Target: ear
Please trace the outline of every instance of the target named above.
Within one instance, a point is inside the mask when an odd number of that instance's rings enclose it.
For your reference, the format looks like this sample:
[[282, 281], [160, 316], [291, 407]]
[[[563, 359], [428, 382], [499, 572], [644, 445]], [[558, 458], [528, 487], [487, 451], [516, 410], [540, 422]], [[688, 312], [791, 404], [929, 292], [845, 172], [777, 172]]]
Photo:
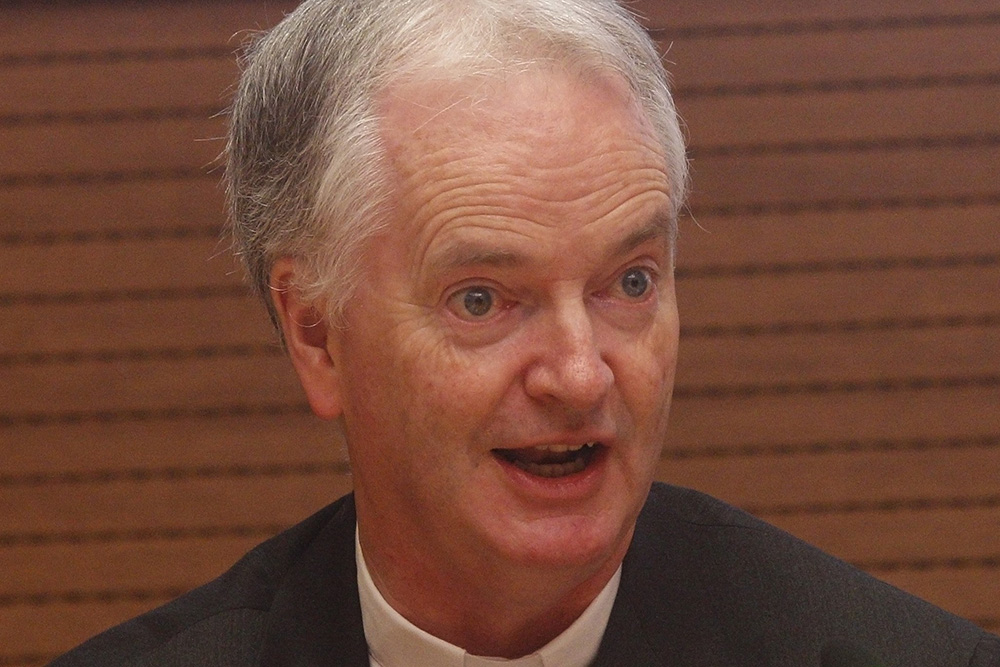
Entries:
[[296, 267], [295, 260], [290, 257], [281, 257], [274, 263], [270, 276], [271, 297], [281, 325], [289, 356], [314, 413], [322, 419], [335, 419], [342, 413], [340, 374], [331, 352], [331, 330], [325, 319], [313, 305], [302, 300], [299, 292], [295, 287]]

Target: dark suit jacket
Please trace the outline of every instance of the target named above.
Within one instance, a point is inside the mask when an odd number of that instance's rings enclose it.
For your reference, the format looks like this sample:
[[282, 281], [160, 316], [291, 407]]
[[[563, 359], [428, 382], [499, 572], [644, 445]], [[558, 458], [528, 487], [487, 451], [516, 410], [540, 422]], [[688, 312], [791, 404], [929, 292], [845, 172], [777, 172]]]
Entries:
[[[655, 484], [638, 522], [634, 540], [624, 562], [620, 588], [596, 662], [600, 666], [819, 666], [822, 647], [832, 640], [846, 640], [881, 658], [886, 667], [1000, 666], [1000, 640], [967, 622], [889, 586], [732, 507], [694, 491]], [[208, 666], [369, 665], [357, 590], [354, 545], [355, 516], [352, 496], [346, 496], [300, 524], [257, 547], [220, 578], [168, 604], [94, 638], [52, 664], [61, 667], [85, 665]]]

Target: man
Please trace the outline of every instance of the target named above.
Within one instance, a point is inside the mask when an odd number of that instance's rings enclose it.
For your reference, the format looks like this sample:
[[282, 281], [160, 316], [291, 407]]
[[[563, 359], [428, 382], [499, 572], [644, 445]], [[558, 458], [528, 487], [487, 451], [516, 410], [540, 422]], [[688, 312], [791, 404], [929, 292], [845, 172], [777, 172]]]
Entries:
[[856, 665], [876, 654], [888, 665], [1000, 665], [1000, 641], [964, 622], [862, 574], [727, 506], [691, 491], [651, 484], [665, 433], [677, 351], [678, 321], [673, 282], [673, 240], [687, 181], [681, 134], [656, 51], [640, 27], [611, 0], [321, 0], [307, 2], [254, 46], [234, 104], [227, 171], [237, 246], [279, 330], [315, 414], [341, 423], [352, 464], [355, 493], [258, 548], [217, 581], [91, 641], [56, 664], [219, 665], [484, 665], [507, 659], [518, 665]]

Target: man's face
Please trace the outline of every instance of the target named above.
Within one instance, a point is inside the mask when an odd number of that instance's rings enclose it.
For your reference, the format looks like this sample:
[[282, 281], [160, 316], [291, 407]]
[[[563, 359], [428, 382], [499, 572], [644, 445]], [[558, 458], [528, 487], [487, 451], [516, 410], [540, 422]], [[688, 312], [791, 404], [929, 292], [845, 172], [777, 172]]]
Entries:
[[459, 577], [487, 566], [577, 567], [594, 573], [622, 556], [650, 484], [663, 441], [676, 360], [678, 326], [666, 216], [669, 188], [656, 138], [615, 77], [585, 79], [557, 70], [536, 70], [491, 83], [412, 84], [391, 89], [381, 100], [383, 136], [395, 190], [392, 225], [369, 249], [360, 288], [345, 312], [345, 328], [333, 331], [328, 347], [339, 374], [345, 427], [353, 469], [362, 542], [366, 550], [446, 570]]

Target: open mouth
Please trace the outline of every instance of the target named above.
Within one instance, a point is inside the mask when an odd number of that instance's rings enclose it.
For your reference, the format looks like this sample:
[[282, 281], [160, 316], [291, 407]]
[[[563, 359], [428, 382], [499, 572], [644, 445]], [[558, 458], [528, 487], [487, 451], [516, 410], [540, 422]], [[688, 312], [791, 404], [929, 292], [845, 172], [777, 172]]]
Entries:
[[602, 444], [595, 442], [576, 445], [549, 445], [525, 448], [492, 450], [497, 456], [530, 474], [547, 478], [559, 478], [583, 472], [594, 459]]

